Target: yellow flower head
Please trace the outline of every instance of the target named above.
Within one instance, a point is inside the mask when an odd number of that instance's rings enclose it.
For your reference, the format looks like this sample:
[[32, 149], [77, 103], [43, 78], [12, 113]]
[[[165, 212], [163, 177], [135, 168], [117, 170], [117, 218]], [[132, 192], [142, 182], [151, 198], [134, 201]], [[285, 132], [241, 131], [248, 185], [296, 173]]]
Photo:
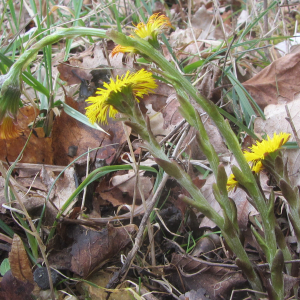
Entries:
[[[152, 40], [154, 45], [155, 44], [157, 43], [157, 35], [163, 31], [166, 27], [172, 27], [169, 18], [164, 15], [159, 15], [161, 14], [157, 13], [151, 16], [146, 24], [142, 22], [138, 23], [135, 27], [136, 27], [134, 30], [134, 34], [140, 37], [140, 38]], [[124, 47], [126, 46], [117, 45], [112, 51], [112, 56], [113, 56], [119, 53], [136, 53], [136, 51], [134, 47]], [[134, 35], [130, 35], [130, 37], [134, 38]]]
[[[238, 182], [235, 177], [234, 174], [231, 174], [228, 179], [227, 182], [227, 190], [229, 191], [233, 190], [238, 186]], [[256, 174], [257, 174], [263, 169], [263, 165], [262, 165], [261, 161], [258, 161], [257, 163], [252, 166], [251, 170]]]
[[134, 31], [136, 35], [137, 35], [141, 38], [147, 38], [149, 37], [156, 38], [159, 33], [163, 31], [166, 27], [172, 27], [169, 18], [164, 15], [159, 15], [159, 13], [156, 13], [151, 16], [148, 21], [146, 25], [142, 22], [138, 23]]
[[118, 45], [115, 47], [114, 48], [111, 53], [113, 58], [115, 54], [116, 55], [120, 53], [135, 53], [136, 51], [134, 47], [129, 47], [131, 46], [126, 47], [124, 46]]
[[227, 181], [227, 190], [230, 191], [234, 190], [238, 186], [238, 182], [235, 177], [233, 173], [229, 176], [229, 177]]
[[272, 139], [268, 136], [267, 135], [267, 140], [264, 140], [260, 142], [258, 142], [251, 147], [250, 148], [250, 152], [248, 151], [244, 151], [244, 155], [246, 159], [248, 162], [252, 161], [256, 161], [264, 159], [268, 155], [279, 150], [281, 146], [285, 144], [289, 139], [290, 138], [290, 134], [286, 133], [282, 133], [278, 134], [278, 136], [275, 132], [274, 135]]
[[263, 169], [263, 165], [261, 161], [256, 162], [252, 167], [251, 170], [256, 174], [257, 174]]
[[104, 83], [104, 89], [98, 89], [96, 93], [97, 95], [93, 97], [90, 97], [85, 101], [93, 104], [86, 108], [86, 115], [92, 123], [98, 122], [107, 123], [107, 113], [109, 110], [109, 117], [113, 119], [119, 111], [126, 113], [124, 104], [125, 98], [128, 101], [134, 100], [139, 102], [138, 98], [141, 98], [154, 90], [157, 86], [151, 72], [142, 69], [137, 72], [130, 74], [129, 70], [128, 72], [120, 78], [117, 76], [116, 80], [110, 79], [110, 83]]
[[9, 116], [5, 116], [0, 126], [0, 139], [2, 139], [7, 140], [17, 138], [21, 133], [22, 132], [19, 127], [17, 123]]

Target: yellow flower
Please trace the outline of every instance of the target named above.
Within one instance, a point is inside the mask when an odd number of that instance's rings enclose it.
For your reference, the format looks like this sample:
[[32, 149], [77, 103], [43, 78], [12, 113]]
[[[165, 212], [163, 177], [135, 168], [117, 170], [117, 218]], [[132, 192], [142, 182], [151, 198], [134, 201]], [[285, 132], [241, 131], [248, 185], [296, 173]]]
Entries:
[[136, 51], [134, 47], [129, 47], [129, 46], [127, 47], [119, 45], [117, 45], [112, 51], [111, 53], [113, 58], [115, 54], [116, 55], [120, 53], [135, 53]]
[[166, 27], [172, 27], [169, 18], [164, 15], [159, 15], [159, 13], [156, 13], [151, 16], [148, 21], [146, 25], [142, 22], [138, 23], [134, 31], [136, 35], [137, 35], [141, 38], [147, 38], [149, 37], [156, 38], [159, 33], [163, 31]]
[[258, 174], [263, 168], [262, 162], [260, 161], [256, 162], [252, 167], [251, 170], [256, 174]]
[[[228, 179], [227, 184], [227, 190], [229, 191], [233, 190], [238, 186], [238, 182], [235, 177], [234, 174], [231, 174]], [[251, 169], [255, 174], [257, 174], [263, 169], [263, 165], [262, 165], [261, 161], [259, 161], [253, 165]]]
[[96, 93], [98, 96], [90, 97], [85, 101], [93, 104], [86, 108], [86, 115], [92, 123], [98, 122], [107, 123], [107, 113], [109, 110], [109, 117], [114, 118], [117, 113], [120, 112], [127, 113], [126, 108], [131, 106], [135, 103], [126, 103], [126, 106], [124, 102], [136, 101], [139, 102], [138, 97], [141, 98], [154, 90], [157, 86], [151, 72], [142, 69], [137, 72], [130, 74], [129, 71], [120, 78], [117, 76], [116, 80], [110, 79], [110, 83], [104, 83], [104, 89], [98, 89]]
[[19, 137], [22, 131], [20, 129], [17, 123], [9, 116], [5, 116], [0, 126], [0, 139], [8, 140], [9, 139], [13, 139]]
[[235, 178], [234, 174], [231, 174], [228, 179], [227, 182], [227, 190], [229, 191], [233, 190], [238, 186], [238, 182]]
[[[142, 22], [138, 23], [135, 27], [136, 27], [134, 30], [134, 34], [141, 38], [146, 39], [147, 39], [152, 42], [153, 46], [157, 46], [157, 35], [163, 31], [166, 27], [172, 27], [169, 18], [164, 15], [159, 15], [159, 13], [156, 13], [151, 16], [146, 24]], [[119, 45], [117, 45], [112, 51], [112, 56], [113, 56], [119, 53], [136, 53], [136, 51], [134, 47], [127, 47]], [[130, 35], [130, 37], [134, 38], [134, 35]]]
[[267, 140], [264, 140], [260, 142], [258, 142], [251, 147], [250, 148], [250, 152], [248, 151], [244, 151], [244, 155], [246, 159], [248, 162], [253, 161], [255, 161], [265, 159], [266, 156], [280, 149], [280, 147], [286, 143], [289, 139], [290, 138], [290, 134], [281, 132], [278, 136], [275, 132], [272, 139], [268, 136], [267, 135]]

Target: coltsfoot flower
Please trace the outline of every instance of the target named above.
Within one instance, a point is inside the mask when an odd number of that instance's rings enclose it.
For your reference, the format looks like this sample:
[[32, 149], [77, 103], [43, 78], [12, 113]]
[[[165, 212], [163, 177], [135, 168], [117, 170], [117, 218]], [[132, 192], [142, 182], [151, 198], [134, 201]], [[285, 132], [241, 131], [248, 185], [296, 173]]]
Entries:
[[[159, 15], [161, 14], [157, 13], [151, 16], [146, 24], [142, 22], [138, 23], [135, 27], [136, 27], [133, 32], [133, 35], [130, 35], [133, 39], [135, 35], [139, 37], [147, 40], [156, 48], [158, 47], [158, 43], [157, 38], [158, 34], [162, 32], [166, 27], [172, 27], [169, 18], [164, 15]], [[127, 47], [119, 45], [117, 45], [112, 51], [112, 56], [116, 55], [120, 53], [137, 53], [137, 52], [134, 47]]]
[[138, 23], [134, 32], [137, 35], [141, 38], [147, 38], [151, 37], [152, 39], [157, 38], [157, 35], [162, 32], [165, 28], [170, 27], [172, 27], [169, 18], [164, 15], [159, 15], [161, 14], [157, 13], [151, 16], [146, 24], [142, 22]]
[[250, 151], [244, 151], [244, 155], [247, 161], [250, 162], [254, 162], [256, 161], [265, 159], [266, 156], [275, 152], [280, 149], [282, 145], [283, 145], [288, 141], [290, 137], [290, 133], [283, 133], [281, 132], [278, 136], [275, 132], [274, 135], [272, 139], [268, 135], [266, 140], [264, 140], [260, 142], [258, 142], [250, 147]]
[[134, 104], [135, 101], [139, 102], [139, 98], [152, 92], [157, 86], [151, 72], [142, 69], [137, 72], [130, 74], [129, 71], [121, 77], [117, 76], [116, 80], [110, 79], [110, 83], [104, 83], [104, 89], [98, 89], [95, 96], [90, 97], [85, 101], [92, 104], [86, 108], [86, 114], [91, 123], [99, 122], [102, 123], [107, 123], [107, 112], [110, 118], [115, 118], [116, 114], [119, 112], [126, 114], [130, 114], [130, 110]]
[[235, 189], [238, 185], [238, 182], [235, 177], [233, 173], [229, 176], [229, 177], [227, 181], [227, 186], [226, 184], [227, 190], [227, 191], [231, 191]]
[[[264, 169], [262, 162], [267, 156], [277, 152], [281, 147], [283, 145], [289, 140], [290, 134], [286, 133], [282, 133], [278, 134], [274, 133], [272, 140], [268, 135], [266, 140], [264, 140], [255, 144], [250, 147], [250, 151], [244, 151], [244, 155], [247, 161], [250, 163], [252, 172], [257, 174]], [[234, 189], [239, 185], [235, 178], [234, 174], [231, 174], [228, 179], [227, 184], [227, 190], [230, 191]]]
[[[238, 182], [235, 177], [234, 174], [231, 174], [228, 179], [227, 182], [227, 190], [230, 191], [234, 190], [238, 185]], [[257, 174], [263, 169], [263, 165], [262, 165], [261, 161], [256, 162], [258, 163], [252, 165], [251, 171]]]

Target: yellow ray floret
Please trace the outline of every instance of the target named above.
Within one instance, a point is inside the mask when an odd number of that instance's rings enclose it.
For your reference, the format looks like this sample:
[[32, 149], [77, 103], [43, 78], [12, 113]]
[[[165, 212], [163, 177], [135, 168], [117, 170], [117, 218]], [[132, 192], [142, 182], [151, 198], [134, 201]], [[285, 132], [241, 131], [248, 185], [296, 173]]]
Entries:
[[238, 182], [235, 178], [234, 174], [231, 174], [228, 179], [227, 182], [227, 190], [229, 191], [233, 190], [238, 186]]
[[[98, 89], [96, 93], [97, 95], [93, 97], [90, 97], [85, 101], [92, 104], [86, 108], [86, 114], [89, 119], [92, 123], [99, 122], [103, 123], [107, 123], [107, 113], [109, 110], [109, 117], [113, 119], [121, 108], [120, 104], [123, 98], [122, 92], [126, 93], [130, 93], [134, 96], [136, 101], [146, 95], [153, 91], [157, 86], [153, 77], [151, 73], [141, 68], [138, 72], [130, 74], [129, 70], [128, 72], [121, 77], [117, 76], [116, 80], [110, 79], [110, 83], [104, 83], [104, 89]], [[115, 98], [117, 97], [119, 93], [119, 97]]]
[[142, 38], [146, 38], [152, 36], [156, 36], [155, 37], [167, 27], [172, 27], [169, 18], [164, 15], [159, 15], [159, 13], [156, 13], [151, 16], [146, 24], [145, 25], [142, 21], [141, 23], [137, 24], [135, 31], [134, 29], [135, 34]]
[[[227, 184], [227, 190], [229, 191], [233, 190], [238, 186], [238, 182], [235, 177], [234, 174], [231, 174], [228, 179]], [[257, 163], [252, 166], [251, 171], [257, 174], [263, 169], [263, 166], [261, 161], [258, 161]]]
[[0, 139], [9, 140], [9, 139], [13, 139], [19, 137], [22, 131], [21, 131], [19, 127], [10, 116], [5, 116], [3, 119], [2, 123], [0, 126]]
[[133, 47], [129, 47], [129, 46], [127, 47], [119, 45], [115, 46], [111, 53], [112, 57], [113, 57], [118, 54], [121, 53], [132, 53], [136, 52], [135, 48]]
[[244, 151], [244, 155], [246, 159], [248, 162], [253, 161], [264, 159], [267, 155], [276, 151], [289, 140], [290, 136], [290, 134], [281, 132], [278, 136], [275, 132], [274, 135], [272, 139], [268, 136], [267, 135], [267, 139], [257, 143], [250, 147], [250, 152], [248, 151]]
[[[135, 26], [134, 33], [141, 38], [145, 39], [149, 38], [156, 39], [158, 34], [163, 31], [166, 27], [172, 27], [169, 18], [164, 15], [159, 15], [161, 14], [157, 13], [151, 16], [146, 24], [142, 22], [139, 23]], [[113, 56], [119, 53], [135, 53], [136, 51], [134, 47], [117, 45], [112, 51], [112, 56]], [[134, 36], [130, 34], [130, 37], [134, 38]]]

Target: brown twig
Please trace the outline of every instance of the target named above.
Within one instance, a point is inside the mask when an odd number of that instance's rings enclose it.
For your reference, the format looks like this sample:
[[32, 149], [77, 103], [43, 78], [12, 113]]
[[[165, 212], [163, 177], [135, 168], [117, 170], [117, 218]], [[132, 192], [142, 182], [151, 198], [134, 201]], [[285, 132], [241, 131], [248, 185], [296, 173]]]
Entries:
[[125, 262], [122, 267], [119, 271], [115, 273], [109, 282], [106, 287], [108, 289], [112, 289], [116, 287], [119, 283], [121, 281], [123, 281], [126, 276], [128, 271], [135, 256], [142, 242], [143, 234], [149, 217], [154, 208], [155, 205], [169, 177], [165, 172], [162, 180], [159, 186], [150, 201], [148, 205], [139, 227], [139, 230], [136, 237], [134, 246], [128, 254]]

